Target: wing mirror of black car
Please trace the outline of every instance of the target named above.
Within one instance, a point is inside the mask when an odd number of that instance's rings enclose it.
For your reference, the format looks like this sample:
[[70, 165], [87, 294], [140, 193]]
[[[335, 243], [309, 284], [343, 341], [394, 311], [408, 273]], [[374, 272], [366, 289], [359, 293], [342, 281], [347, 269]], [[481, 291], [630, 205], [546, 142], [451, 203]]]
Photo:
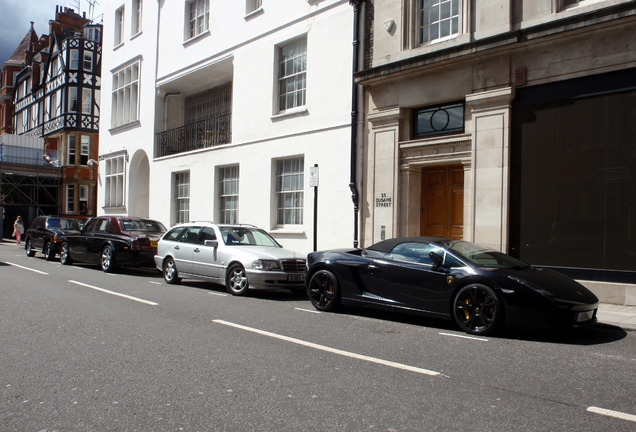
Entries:
[[216, 248], [218, 247], [218, 240], [205, 240], [204, 243], [205, 246], [210, 246]]
[[429, 256], [433, 262], [432, 270], [437, 271], [442, 264], [443, 260], [443, 259], [440, 255], [435, 252], [431, 252], [430, 251]]

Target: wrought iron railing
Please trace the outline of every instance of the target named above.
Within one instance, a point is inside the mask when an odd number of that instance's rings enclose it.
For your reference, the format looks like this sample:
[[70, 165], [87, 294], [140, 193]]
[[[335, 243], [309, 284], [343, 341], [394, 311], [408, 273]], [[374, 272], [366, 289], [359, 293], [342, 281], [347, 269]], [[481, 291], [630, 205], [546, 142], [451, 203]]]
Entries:
[[205, 148], [226, 144], [231, 142], [231, 114], [224, 115], [190, 124], [158, 133], [156, 135], [157, 148], [156, 157], [160, 157]]

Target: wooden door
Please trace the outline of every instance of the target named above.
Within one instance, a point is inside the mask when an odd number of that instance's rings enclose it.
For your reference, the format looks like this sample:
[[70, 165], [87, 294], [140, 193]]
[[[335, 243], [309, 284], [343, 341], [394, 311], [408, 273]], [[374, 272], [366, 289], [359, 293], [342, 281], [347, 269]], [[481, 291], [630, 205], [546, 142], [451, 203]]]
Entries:
[[455, 239], [463, 239], [464, 187], [464, 171], [462, 165], [450, 165], [448, 166], [441, 166], [424, 169], [422, 173], [421, 200], [420, 227], [420, 235], [425, 236], [445, 237]]

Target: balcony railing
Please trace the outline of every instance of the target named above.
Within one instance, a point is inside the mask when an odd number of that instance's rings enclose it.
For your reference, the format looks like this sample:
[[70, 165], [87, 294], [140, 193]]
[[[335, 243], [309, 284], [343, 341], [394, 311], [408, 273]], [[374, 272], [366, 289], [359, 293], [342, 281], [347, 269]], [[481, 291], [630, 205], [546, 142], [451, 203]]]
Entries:
[[200, 149], [213, 147], [231, 142], [231, 114], [224, 115], [190, 124], [162, 132], [156, 133], [157, 151], [156, 157], [160, 157]]

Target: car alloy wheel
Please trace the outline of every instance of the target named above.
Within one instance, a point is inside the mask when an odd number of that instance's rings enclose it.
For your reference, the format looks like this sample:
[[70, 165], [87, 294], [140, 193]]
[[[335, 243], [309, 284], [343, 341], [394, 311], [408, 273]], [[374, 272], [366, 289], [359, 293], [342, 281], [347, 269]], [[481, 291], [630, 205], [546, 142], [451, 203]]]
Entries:
[[67, 242], [63, 242], [60, 247], [60, 261], [62, 265], [68, 265], [72, 264], [72, 260], [70, 256], [69, 246]]
[[503, 309], [496, 293], [493, 289], [485, 285], [475, 283], [464, 286], [456, 294], [453, 305], [453, 315], [458, 326], [467, 333], [482, 335], [492, 333], [499, 325], [502, 320]]
[[167, 258], [164, 263], [163, 268], [163, 272], [164, 280], [169, 284], [175, 284], [181, 281], [178, 276], [178, 272], [176, 266], [176, 264], [172, 258]]
[[309, 281], [307, 293], [312, 304], [317, 310], [324, 311], [332, 311], [336, 310], [340, 303], [340, 291], [338, 281], [335, 275], [331, 272], [327, 270], [320, 270], [314, 274]]
[[32, 248], [32, 243], [30, 239], [27, 239], [25, 249], [26, 254], [28, 257], [32, 257], [35, 256], [35, 252]]
[[249, 282], [247, 276], [243, 267], [238, 264], [233, 264], [229, 269], [226, 278], [226, 287], [229, 293], [233, 295], [239, 296], [244, 295], [247, 293], [249, 286]]
[[43, 253], [45, 257], [46, 260], [49, 261], [53, 260], [55, 258], [55, 254], [52, 250], [51, 243], [47, 241], [44, 245], [43, 249]]
[[115, 270], [115, 262], [114, 251], [111, 245], [106, 245], [102, 250], [100, 257], [101, 267], [104, 272], [111, 272]]

